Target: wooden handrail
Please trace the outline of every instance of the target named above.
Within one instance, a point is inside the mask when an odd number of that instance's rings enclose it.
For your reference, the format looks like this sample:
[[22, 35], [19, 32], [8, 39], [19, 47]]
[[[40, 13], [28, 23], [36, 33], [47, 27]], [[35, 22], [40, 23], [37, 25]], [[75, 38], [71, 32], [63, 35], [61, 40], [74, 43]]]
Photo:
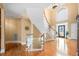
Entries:
[[54, 29], [52, 30], [57, 31], [55, 29], [51, 27], [50, 23], [49, 23], [45, 14], [45, 10], [44, 12], [44, 16], [48, 24], [49, 28]]
[[48, 24], [50, 25], [50, 23], [49, 23], [45, 14], [45, 10], [44, 12], [44, 16]]

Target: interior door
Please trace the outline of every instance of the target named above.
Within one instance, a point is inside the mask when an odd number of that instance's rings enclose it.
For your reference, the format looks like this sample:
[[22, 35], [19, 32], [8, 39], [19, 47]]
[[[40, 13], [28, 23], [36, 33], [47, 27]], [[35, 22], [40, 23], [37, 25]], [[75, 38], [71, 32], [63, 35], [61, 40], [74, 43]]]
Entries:
[[1, 8], [0, 10], [0, 50], [1, 48]]
[[65, 36], [65, 25], [59, 25], [58, 28], [58, 36], [64, 38]]

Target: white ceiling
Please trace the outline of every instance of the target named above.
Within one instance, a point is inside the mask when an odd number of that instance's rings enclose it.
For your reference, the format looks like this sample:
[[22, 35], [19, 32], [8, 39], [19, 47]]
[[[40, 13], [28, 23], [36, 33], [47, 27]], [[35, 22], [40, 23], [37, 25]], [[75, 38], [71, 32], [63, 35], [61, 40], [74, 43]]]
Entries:
[[68, 20], [68, 9], [62, 9], [61, 11], [57, 12], [56, 21], [58, 22], [59, 21], [63, 21]]
[[47, 3], [5, 3], [4, 6], [6, 10], [5, 11], [7, 16], [11, 16], [14, 17], [18, 16], [22, 16], [23, 13], [27, 12], [27, 10], [26, 12], [27, 8], [45, 8], [49, 6], [51, 4]]
[[[44, 10], [43, 9], [48, 7], [50, 4], [46, 3], [6, 3], [4, 4], [5, 10], [6, 17], [7, 16], [12, 17], [16, 17], [23, 16], [23, 14], [28, 15], [28, 16], [32, 22], [40, 31], [41, 32], [43, 33], [47, 31], [47, 28], [44, 26], [46, 26], [43, 20], [43, 12]], [[48, 25], [47, 24], [47, 26], [48, 26]]]

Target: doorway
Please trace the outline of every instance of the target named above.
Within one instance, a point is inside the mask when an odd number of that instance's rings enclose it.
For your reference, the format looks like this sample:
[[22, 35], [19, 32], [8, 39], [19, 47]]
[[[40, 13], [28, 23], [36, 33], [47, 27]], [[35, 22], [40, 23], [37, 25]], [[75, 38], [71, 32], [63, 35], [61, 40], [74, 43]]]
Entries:
[[65, 38], [65, 25], [59, 25], [58, 28], [58, 37]]

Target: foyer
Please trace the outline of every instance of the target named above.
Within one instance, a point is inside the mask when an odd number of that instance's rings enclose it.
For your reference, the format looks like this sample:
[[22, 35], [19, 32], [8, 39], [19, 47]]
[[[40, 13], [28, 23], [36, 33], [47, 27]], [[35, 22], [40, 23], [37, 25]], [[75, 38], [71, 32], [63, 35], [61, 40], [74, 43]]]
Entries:
[[10, 3], [3, 3], [5, 4], [0, 4], [0, 26], [1, 24], [0, 29], [0, 55], [3, 56], [77, 56], [79, 52], [76, 50], [78, 50], [77, 45], [78, 47], [77, 42], [78, 38], [77, 35], [78, 31], [77, 33], [78, 28], [77, 23], [78, 25], [77, 17], [79, 13], [79, 4], [75, 3], [44, 3], [46, 4], [40, 3], [36, 4], [26, 3], [14, 3], [8, 4]]

